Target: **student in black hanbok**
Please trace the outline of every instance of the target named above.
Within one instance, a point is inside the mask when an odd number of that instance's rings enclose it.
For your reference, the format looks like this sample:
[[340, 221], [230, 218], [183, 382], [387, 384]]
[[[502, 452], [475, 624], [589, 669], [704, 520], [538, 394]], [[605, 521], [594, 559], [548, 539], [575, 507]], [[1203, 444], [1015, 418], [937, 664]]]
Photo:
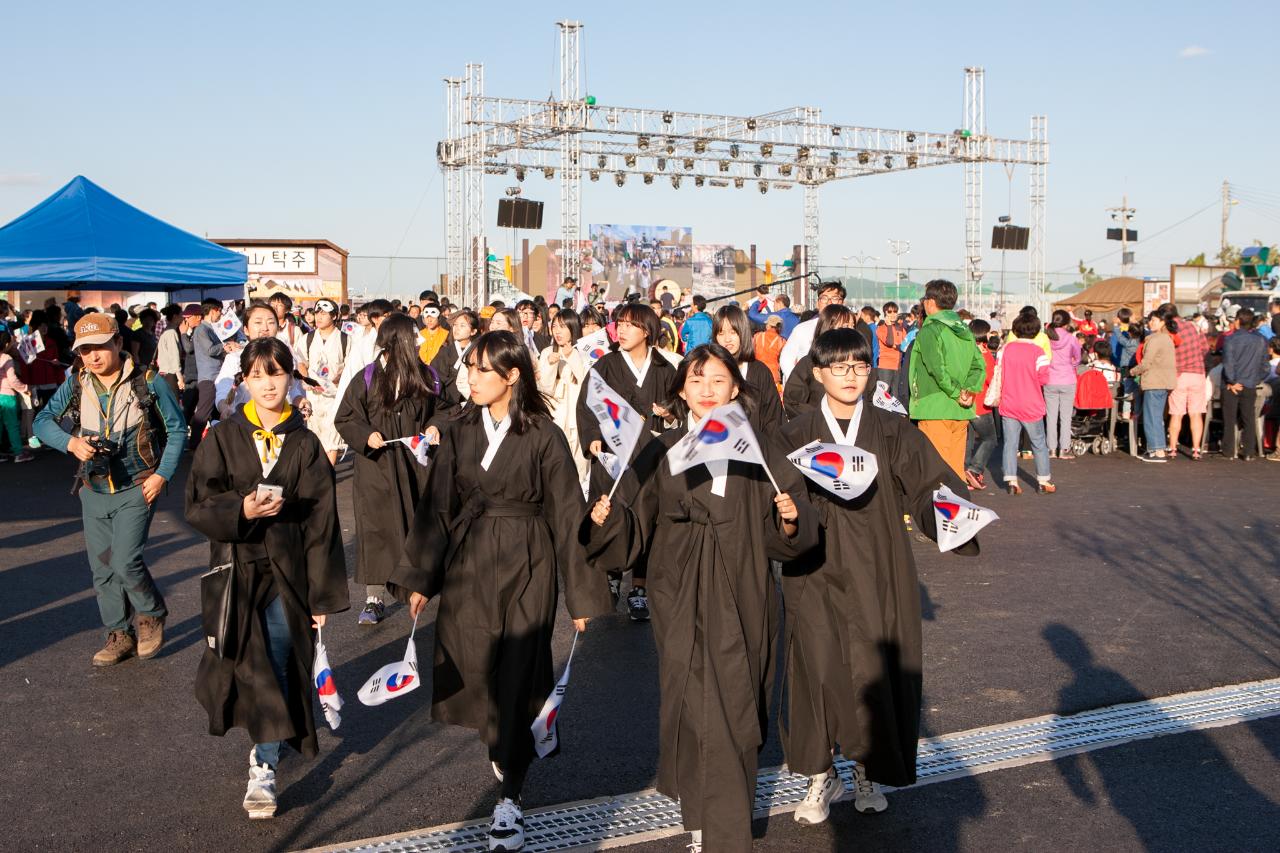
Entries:
[[440, 402], [443, 408], [451, 412], [465, 403], [469, 397], [469, 390], [463, 358], [467, 349], [480, 332], [480, 318], [471, 310], [461, 310], [454, 314], [450, 322], [451, 335], [431, 361], [431, 365], [441, 385]]
[[[854, 804], [859, 811], [883, 811], [888, 804], [877, 783], [900, 787], [915, 783], [922, 677], [920, 594], [904, 513], [911, 513], [920, 532], [937, 539], [932, 493], [942, 484], [967, 499], [967, 486], [942, 459], [925, 436], [910, 421], [874, 406], [864, 395], [872, 370], [871, 348], [861, 333], [841, 328], [818, 335], [811, 350], [811, 376], [825, 388], [818, 407], [791, 421], [783, 432], [792, 451], [815, 441], [855, 446], [876, 456], [878, 472], [869, 490], [848, 502], [809, 482], [809, 496], [823, 519], [823, 546], [783, 567], [783, 588], [787, 611], [784, 660], [787, 668], [787, 721], [783, 739], [789, 770], [811, 777], [808, 794], [794, 814], [797, 822], [813, 824], [826, 820], [830, 805], [845, 789], [833, 766], [834, 749], [856, 762]], [[977, 541], [971, 539], [956, 552], [977, 554]]]
[[419, 360], [417, 327], [409, 316], [395, 311], [378, 326], [376, 344], [380, 354], [349, 383], [335, 418], [336, 428], [354, 454], [354, 480], [353, 501], [356, 511], [357, 558], [355, 580], [366, 588], [366, 603], [358, 618], [359, 625], [376, 626], [385, 616], [384, 585], [402, 559], [406, 539], [427, 478], [427, 470], [416, 459], [413, 450], [397, 439], [429, 433], [438, 438], [438, 429], [429, 425], [438, 408], [440, 385], [434, 373]]
[[[666, 429], [665, 413], [659, 404], [667, 397], [676, 369], [655, 349], [661, 330], [659, 318], [649, 306], [634, 301], [618, 308], [614, 318], [619, 349], [602, 356], [591, 368], [645, 420], [648, 430], [655, 436]], [[584, 452], [591, 461], [589, 477], [589, 502], [609, 492], [614, 481], [597, 457], [602, 450], [602, 435], [595, 415], [587, 405], [586, 394], [581, 394], [577, 406], [578, 437]], [[646, 554], [638, 553], [629, 562], [608, 567], [609, 587], [615, 603], [620, 594], [622, 575], [629, 568], [632, 572], [632, 589], [627, 598], [628, 614], [633, 621], [647, 621], [651, 615], [646, 589]], [[633, 461], [647, 441], [642, 437], [628, 462]]]
[[[811, 359], [807, 353], [797, 363], [787, 378], [783, 393], [783, 404], [788, 420], [793, 419], [816, 409], [824, 394], [822, 386], [814, 377]], [[835, 328], [854, 328], [859, 321], [856, 314], [842, 304], [830, 304], [821, 309], [813, 340], [823, 333]]]
[[435, 720], [478, 730], [502, 787], [490, 830], [490, 850], [517, 850], [523, 842], [523, 819], [518, 798], [535, 751], [530, 727], [554, 685], [551, 641], [559, 588], [558, 574], [564, 578], [566, 607], [578, 631], [585, 630], [588, 619], [609, 610], [606, 580], [587, 566], [577, 533], [585, 508], [574, 462], [563, 433], [552, 423], [547, 405], [538, 391], [527, 347], [510, 332], [489, 332], [478, 339], [466, 356], [472, 404], [445, 423], [406, 549], [408, 562], [396, 569], [387, 587], [418, 616], [431, 598], [439, 596], [432, 683], [432, 715]]
[[[310, 758], [318, 751], [310, 688], [316, 627], [324, 626], [326, 616], [349, 608], [343, 546], [337, 514], [333, 471], [321, 443], [286, 399], [294, 367], [288, 346], [276, 338], [253, 339], [238, 356], [250, 400], [209, 430], [194, 456], [186, 488], [186, 519], [211, 542], [211, 568], [231, 563], [231, 613], [224, 650], [205, 649], [197, 673], [195, 694], [209, 716], [209, 733], [221, 736], [234, 726], [247, 729], [252, 740], [249, 782], [243, 805], [251, 818], [271, 818], [277, 809], [275, 772], [284, 742]], [[280, 486], [282, 497], [256, 494], [259, 484]]]
[[719, 309], [713, 319], [714, 341], [725, 349], [735, 358], [746, 384], [751, 390], [753, 427], [769, 431], [778, 429], [786, 420], [772, 372], [755, 358], [753, 337], [748, 317], [741, 307], [734, 302]]
[[763, 453], [783, 492], [778, 495], [762, 466], [727, 460], [699, 465], [672, 476], [666, 456], [673, 445], [717, 406], [749, 395], [735, 359], [717, 344], [697, 346], [680, 365], [668, 408], [681, 426], [650, 441], [624, 478], [613, 501], [603, 496], [595, 502], [586, 531], [589, 557], [598, 565], [614, 565], [648, 552], [654, 632], [659, 662], [660, 704], [658, 791], [679, 800], [684, 827], [693, 833], [692, 849], [714, 851], [749, 851], [758, 754], [765, 741], [774, 667], [774, 642], [780, 613], [769, 560], [794, 560], [818, 543], [818, 522], [799, 474], [786, 459], [786, 452], [775, 432], [756, 434]]

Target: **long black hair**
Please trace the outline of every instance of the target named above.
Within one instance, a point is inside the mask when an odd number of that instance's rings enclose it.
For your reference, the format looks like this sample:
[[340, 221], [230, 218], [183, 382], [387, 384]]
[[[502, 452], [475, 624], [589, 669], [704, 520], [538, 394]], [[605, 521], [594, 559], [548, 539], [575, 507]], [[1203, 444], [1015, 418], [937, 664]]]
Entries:
[[1071, 322], [1071, 316], [1065, 309], [1057, 309], [1052, 312], [1050, 323], [1044, 329], [1046, 334], [1051, 340], [1056, 341], [1059, 339], [1058, 330], [1069, 326]]
[[[519, 371], [518, 379], [512, 387], [512, 395], [509, 410], [512, 431], [520, 435], [533, 428], [540, 417], [550, 421], [551, 413], [545, 398], [538, 388], [532, 361], [528, 347], [512, 333], [502, 329], [482, 334], [467, 351], [465, 358], [467, 367], [472, 365], [481, 366], [487, 361], [491, 370], [495, 371], [505, 380], [514, 368]], [[478, 406], [467, 406], [464, 411], [478, 410]]]
[[708, 362], [714, 360], [719, 361], [731, 375], [738, 392], [737, 399], [748, 412], [753, 412], [756, 402], [751, 388], [746, 384], [735, 358], [723, 347], [714, 343], [707, 343], [696, 347], [686, 355], [679, 365], [674, 379], [668, 389], [668, 399], [661, 404], [680, 424], [686, 421], [690, 411], [688, 404], [680, 395], [689, 374], [702, 375]]
[[[260, 364], [268, 375], [282, 373], [292, 376], [296, 376], [292, 353], [288, 345], [274, 337], [251, 339], [241, 351], [240, 362], [240, 376], [250, 375], [254, 366]], [[237, 384], [241, 380], [237, 377]]]
[[[571, 342], [577, 342], [582, 336], [582, 324], [578, 315], [572, 311], [560, 311], [547, 325], [547, 333], [552, 334], [552, 327], [558, 323], [562, 324], [569, 332]], [[555, 345], [553, 336], [553, 346]]]
[[386, 361], [382, 371], [375, 371], [369, 391], [371, 398], [387, 411], [395, 410], [399, 401], [416, 399], [423, 400], [436, 393], [435, 383], [418, 355], [418, 336], [416, 324], [407, 314], [394, 311], [385, 315], [377, 331], [376, 346], [381, 349]]
[[749, 318], [738, 304], [729, 304], [722, 307], [716, 312], [713, 322], [713, 342], [726, 322], [737, 335], [738, 339], [738, 349], [736, 356], [737, 362], [744, 363], [755, 360], [753, 339]]

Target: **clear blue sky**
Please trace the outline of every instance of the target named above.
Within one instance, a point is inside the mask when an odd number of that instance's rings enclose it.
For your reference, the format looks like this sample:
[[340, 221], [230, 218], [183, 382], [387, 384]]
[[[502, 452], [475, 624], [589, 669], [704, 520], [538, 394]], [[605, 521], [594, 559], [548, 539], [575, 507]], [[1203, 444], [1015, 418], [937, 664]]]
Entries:
[[[465, 61], [484, 62], [487, 94], [543, 99], [555, 88], [556, 19], [584, 21], [586, 89], [603, 104], [748, 115], [801, 104], [818, 105], [829, 122], [946, 131], [961, 125], [963, 66], [985, 66], [988, 127], [992, 134], [1026, 138], [1033, 112], [1049, 116], [1048, 270], [1057, 270], [1119, 247], [1103, 240], [1108, 208], [1127, 192], [1141, 235], [1153, 233], [1216, 201], [1223, 178], [1261, 192], [1232, 213], [1231, 242], [1280, 239], [1280, 117], [1275, 108], [1275, 47], [1241, 34], [1251, 26], [1266, 33], [1276, 7], [1268, 3], [1056, 4], [1051, 11], [1020, 3], [959, 4], [765, 3], [471, 3], [92, 3], [51, 1], [10, 6], [3, 29], [0, 164], [0, 223], [15, 217], [76, 174], [83, 174], [140, 207], [196, 233], [235, 236], [325, 237], [361, 255], [443, 255], [442, 183], [433, 152], [443, 130], [443, 76], [461, 74]], [[958, 167], [847, 181], [823, 189], [821, 249], [824, 266], [861, 251], [891, 261], [887, 239], [910, 239], [912, 266], [957, 267], [963, 243], [963, 175]], [[801, 194], [683, 188], [629, 182], [622, 191], [604, 182], [584, 185], [584, 222], [690, 224], [698, 242], [758, 243], [764, 256], [781, 259], [801, 237]], [[1218, 246], [1219, 214], [1216, 206], [1137, 250], [1139, 274], [1166, 274], [1168, 263]], [[1009, 184], [999, 165], [986, 168], [984, 233], [1005, 210]], [[525, 194], [548, 201], [546, 237], [556, 236], [558, 183], [530, 176]], [[1025, 169], [1013, 178], [1013, 217], [1027, 222]], [[487, 186], [491, 209], [509, 178], [493, 178]], [[1095, 263], [1101, 273], [1119, 268], [1115, 255]]]

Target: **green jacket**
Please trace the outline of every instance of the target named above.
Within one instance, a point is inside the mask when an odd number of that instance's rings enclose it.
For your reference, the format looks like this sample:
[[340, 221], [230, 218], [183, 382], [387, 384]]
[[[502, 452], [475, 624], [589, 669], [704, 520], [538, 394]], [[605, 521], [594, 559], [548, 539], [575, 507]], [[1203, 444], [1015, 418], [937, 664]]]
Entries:
[[981, 392], [985, 381], [985, 362], [967, 325], [951, 310], [942, 310], [926, 317], [915, 339], [909, 366], [909, 377], [911, 390], [910, 417], [914, 420], [969, 420], [975, 417], [974, 406], [963, 407], [956, 401], [962, 391], [967, 390], [976, 395]]

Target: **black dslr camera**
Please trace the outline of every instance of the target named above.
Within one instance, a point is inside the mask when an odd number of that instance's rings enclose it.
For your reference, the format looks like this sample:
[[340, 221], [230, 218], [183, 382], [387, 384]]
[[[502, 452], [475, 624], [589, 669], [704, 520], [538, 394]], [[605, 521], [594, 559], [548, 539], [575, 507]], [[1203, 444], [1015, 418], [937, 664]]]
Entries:
[[101, 436], [91, 435], [84, 438], [94, 448], [94, 454], [92, 458], [81, 463], [79, 475], [83, 480], [95, 476], [101, 477], [110, 474], [110, 458], [118, 453], [120, 448], [118, 442]]

